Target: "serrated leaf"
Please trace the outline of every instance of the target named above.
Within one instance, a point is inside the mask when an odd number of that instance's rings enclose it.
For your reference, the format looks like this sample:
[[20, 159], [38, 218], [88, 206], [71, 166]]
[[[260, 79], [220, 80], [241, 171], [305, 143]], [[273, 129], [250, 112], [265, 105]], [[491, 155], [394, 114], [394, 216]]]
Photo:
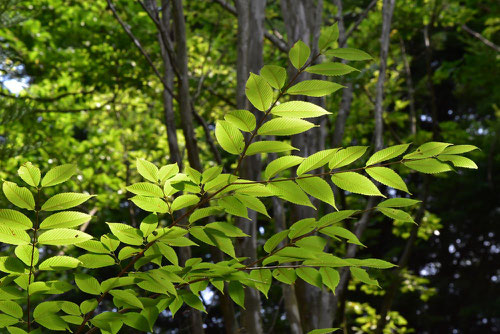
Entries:
[[455, 167], [464, 168], [477, 169], [478, 167], [475, 162], [468, 158], [461, 156], [455, 155], [441, 154], [436, 158], [439, 160], [445, 162], [451, 162]]
[[14, 257], [11, 257], [4, 256], [0, 257], [0, 271], [3, 272], [11, 274], [15, 274], [19, 275], [24, 273], [25, 271], [25, 267], [23, 263], [18, 259]]
[[271, 253], [288, 235], [289, 231], [288, 229], [279, 232], [271, 236], [265, 243], [263, 247], [264, 249], [267, 253]]
[[3, 191], [8, 200], [13, 204], [20, 208], [31, 210], [35, 210], [35, 203], [33, 195], [28, 189], [24, 187], [20, 187], [16, 184], [8, 181], [4, 181], [3, 186]]
[[190, 292], [186, 293], [181, 295], [181, 296], [184, 302], [189, 306], [203, 312], [206, 312], [203, 304], [199, 296], [194, 294]]
[[[5, 328], [7, 329], [9, 334], [27, 334], [29, 333], [20, 328], [16, 327], [9, 327], [11, 326]], [[33, 334], [37, 334], [33, 331], [32, 332]]]
[[38, 238], [38, 243], [46, 245], [68, 245], [86, 241], [92, 239], [92, 236], [88, 234], [81, 231], [67, 228], [58, 228], [56, 229], [52, 229], [42, 233]]
[[444, 149], [441, 153], [444, 154], [460, 154], [469, 152], [475, 150], [479, 149], [479, 148], [473, 145], [452, 145], [454, 146], [449, 146]]
[[254, 130], [256, 125], [256, 119], [254, 115], [250, 111], [246, 110], [235, 110], [226, 114], [224, 117], [225, 120], [239, 129], [246, 132], [250, 132]]
[[296, 269], [296, 272], [298, 276], [306, 282], [310, 284], [319, 288], [323, 287], [322, 286], [322, 279], [320, 273], [315, 268], [307, 267], [301, 267]]
[[0, 227], [0, 242], [13, 245], [23, 245], [28, 244], [32, 241], [31, 240], [30, 236], [22, 229], [17, 229], [9, 227], [1, 226]]
[[320, 75], [331, 76], [339, 76], [344, 75], [350, 73], [354, 71], [360, 71], [355, 68], [348, 65], [341, 63], [331, 62], [327, 62], [308, 67], [305, 71], [311, 73]]
[[242, 194], [237, 194], [237, 192], [234, 196], [248, 208], [255, 211], [260, 213], [268, 217], [269, 218], [271, 218], [268, 213], [266, 208], [262, 201], [256, 197]]
[[402, 154], [407, 150], [410, 145], [411, 144], [400, 144], [402, 145], [397, 145], [388, 147], [384, 149], [378, 151], [373, 154], [368, 160], [366, 164], [366, 166], [368, 166], [372, 165], [392, 159]]
[[374, 279], [371, 279], [366, 271], [366, 270], [359, 268], [353, 267], [348, 268], [350, 269], [352, 276], [364, 283], [370, 285], [374, 285], [379, 286], [378, 281]]
[[4, 301], [0, 301], [0, 311], [15, 318], [21, 319], [23, 316], [23, 310], [21, 306], [20, 306], [15, 302], [8, 300], [2, 300]]
[[360, 259], [351, 258], [345, 260], [351, 263], [351, 265], [358, 266], [374, 268], [381, 269], [388, 269], [397, 266], [389, 262], [383, 260], [370, 258], [366, 259]]
[[110, 250], [104, 246], [101, 242], [94, 240], [90, 240], [83, 242], [74, 245], [80, 248], [84, 249], [90, 252], [106, 254], [110, 252]]
[[332, 181], [335, 185], [344, 190], [354, 193], [370, 196], [380, 196], [385, 197], [378, 189], [368, 178], [363, 175], [353, 172], [344, 172], [340, 173], [332, 174]]
[[357, 210], [340, 210], [342, 211], [334, 212], [330, 213], [320, 218], [318, 222], [318, 227], [323, 227], [337, 223], [346, 219], [350, 217], [354, 214], [358, 212]]
[[444, 151], [444, 149], [452, 144], [440, 142], [430, 142], [423, 144], [417, 148], [414, 152], [408, 154], [403, 157], [405, 160], [410, 159], [421, 159], [436, 156]]
[[275, 118], [268, 121], [261, 126], [258, 131], [258, 134], [263, 136], [268, 135], [282, 136], [286, 136], [298, 134], [306, 131], [316, 126], [312, 123], [301, 119], [296, 118], [282, 117], [278, 117], [280, 118]]
[[302, 101], [291, 101], [289, 102], [285, 102], [275, 106], [271, 109], [271, 113], [276, 116], [286, 117], [293, 118], [309, 118], [323, 116], [323, 115], [332, 114], [321, 107], [313, 103]]
[[214, 222], [206, 225], [206, 228], [213, 229], [222, 232], [225, 236], [230, 237], [248, 237], [248, 235], [244, 233], [241, 229], [229, 223], [223, 222]]
[[333, 155], [329, 163], [329, 168], [334, 169], [342, 167], [348, 165], [352, 163], [363, 156], [366, 151], [368, 147], [364, 146], [352, 146], [344, 149], [340, 150]]
[[209, 182], [214, 179], [222, 173], [223, 168], [220, 166], [215, 166], [205, 170], [202, 174], [201, 184], [207, 184], [205, 183]]
[[336, 208], [336, 206], [333, 191], [329, 184], [324, 180], [320, 177], [306, 177], [308, 178], [296, 179], [297, 184], [308, 194]]
[[140, 208], [146, 211], [150, 212], [165, 213], [169, 211], [167, 203], [163, 200], [159, 198], [151, 197], [147, 197], [139, 195], [137, 195], [129, 199]]
[[366, 169], [367, 174], [377, 181], [385, 185], [405, 192], [410, 194], [410, 193], [405, 183], [401, 177], [396, 172], [389, 168], [385, 167], [374, 167]]
[[25, 162], [18, 170], [18, 175], [28, 184], [34, 187], [36, 187], [40, 184], [41, 173], [38, 167], [34, 166], [31, 162]]
[[72, 269], [77, 267], [82, 263], [77, 259], [72, 257], [66, 256], [56, 256], [49, 258], [41, 263], [38, 268], [38, 270], [65, 270]]
[[292, 47], [289, 52], [289, 57], [290, 61], [295, 68], [299, 70], [305, 65], [310, 55], [310, 49], [308, 45], [303, 42], [304, 41], [298, 40]]
[[200, 184], [201, 180], [201, 173], [197, 170], [189, 166], [186, 166], [185, 168], [185, 172], [188, 177], [193, 183], [197, 185]]
[[296, 148], [287, 143], [279, 141], [261, 141], [250, 144], [246, 152], [246, 155], [249, 156], [256, 154], [263, 153], [275, 153], [286, 152], [294, 150], [298, 150]]
[[308, 197], [301, 189], [296, 183], [290, 180], [285, 181], [281, 181], [270, 183], [266, 186], [272, 193], [281, 198], [292, 203], [302, 205], [309, 206], [314, 208]]
[[79, 289], [84, 292], [89, 294], [96, 295], [100, 295], [101, 293], [101, 288], [100, 284], [96, 278], [92, 276], [86, 274], [80, 273], [76, 274], [75, 275], [75, 282]]
[[61, 316], [54, 314], [47, 314], [42, 317], [35, 317], [34, 321], [46, 328], [53, 331], [62, 331], [69, 330], [69, 326], [67, 322], [63, 320]]
[[352, 48], [340, 48], [336, 49], [330, 50], [325, 53], [326, 56], [331, 57], [335, 57], [346, 60], [353, 61], [369, 60], [373, 59], [369, 54], [361, 50]]
[[288, 89], [287, 93], [291, 95], [303, 95], [315, 97], [320, 97], [328, 95], [344, 87], [342, 85], [332, 82], [320, 80], [306, 80], [298, 83]]
[[193, 223], [199, 220], [207, 217], [210, 216], [220, 214], [223, 209], [222, 207], [218, 206], [213, 206], [215, 207], [211, 207], [196, 209], [189, 217], [189, 223]]
[[407, 212], [397, 209], [382, 207], [378, 207], [378, 210], [385, 215], [390, 218], [404, 222], [410, 222], [415, 223], [413, 219]]
[[312, 170], [319, 168], [323, 166], [330, 161], [335, 154], [339, 149], [329, 149], [327, 150], [320, 151], [311, 155], [304, 160], [297, 169], [297, 175], [301, 175]]
[[316, 228], [316, 220], [313, 218], [307, 218], [300, 220], [292, 224], [289, 230], [288, 237], [292, 240], [299, 237], [304, 235], [312, 231]]
[[261, 269], [257, 270], [252, 270], [250, 273], [250, 278], [254, 280], [255, 287], [260, 291], [266, 296], [267, 299], [268, 295], [268, 292], [271, 286], [272, 280], [272, 274], [270, 270], [268, 269]]
[[225, 197], [219, 200], [218, 203], [219, 206], [223, 207], [226, 212], [233, 215], [246, 218], [248, 219], [248, 212], [246, 206], [235, 197], [231, 196], [227, 197]]
[[273, 65], [266, 65], [261, 69], [260, 74], [260, 76], [264, 78], [272, 87], [276, 89], [280, 89], [284, 86], [286, 79], [287, 76], [286, 69], [282, 67]]
[[315, 329], [308, 332], [307, 334], [327, 334], [332, 333], [338, 330], [340, 330], [340, 328], [324, 328], [322, 329]]
[[301, 248], [321, 252], [324, 250], [327, 243], [327, 241], [324, 237], [317, 236], [311, 235], [313, 236], [308, 236], [304, 237], [299, 240], [294, 242], [297, 247]]
[[42, 221], [40, 225], [40, 229], [66, 228], [75, 227], [88, 222], [91, 220], [92, 216], [81, 212], [73, 211], [63, 211], [65, 212], [60, 212], [53, 214]]
[[32, 266], [31, 265], [33, 261], [33, 265], [37, 264], [39, 260], [39, 251], [37, 247], [34, 247], [30, 244], [27, 244], [23, 245], [18, 245], [15, 249], [15, 254], [22, 262], [28, 266]]
[[124, 301], [128, 304], [135, 307], [140, 309], [144, 308], [144, 306], [140, 300], [133, 294], [129, 291], [125, 290], [110, 290], [109, 292], [112, 296], [116, 298]]
[[297, 277], [294, 269], [290, 268], [280, 268], [273, 270], [272, 274], [275, 279], [286, 284], [293, 284], [295, 281]]
[[320, 274], [321, 275], [323, 284], [327, 287], [334, 293], [337, 286], [340, 280], [340, 276], [337, 270], [336, 270], [332, 268], [325, 267], [321, 267], [319, 270]]
[[228, 285], [228, 292], [231, 299], [237, 304], [244, 309], [245, 309], [244, 301], [245, 299], [245, 292], [243, 286], [240, 282], [236, 281], [230, 281]]
[[320, 232], [324, 234], [334, 238], [339, 237], [345, 238], [350, 243], [365, 247], [367, 247], [365, 245], [361, 243], [356, 235], [350, 231], [342, 227], [338, 226], [330, 226], [320, 229]]
[[56, 185], [64, 182], [71, 178], [75, 174], [77, 169], [76, 165], [72, 164], [62, 164], [64, 165], [57, 166], [48, 171], [42, 179], [41, 184], [42, 187], [48, 187]]
[[264, 78], [260, 76], [250, 72], [250, 75], [246, 83], [245, 92], [248, 99], [255, 108], [261, 111], [265, 111], [271, 106], [273, 99], [273, 91], [271, 87]]
[[51, 197], [42, 205], [41, 210], [44, 211], [56, 211], [65, 210], [79, 205], [83, 203], [92, 197], [92, 195], [77, 193], [67, 192], [69, 193], [63, 193], [57, 194]]
[[179, 168], [177, 163], [172, 163], [174, 164], [169, 164], [161, 167], [158, 173], [159, 178], [162, 184], [167, 180], [173, 177], [179, 173]]
[[160, 198], [164, 196], [163, 193], [162, 189], [158, 186], [154, 184], [146, 182], [140, 182], [126, 187], [127, 191], [137, 195], [156, 197]]
[[0, 226], [9, 227], [17, 229], [21, 229], [26, 230], [32, 228], [32, 223], [30, 219], [20, 212], [14, 210], [8, 209], [0, 209]]
[[332, 25], [321, 30], [320, 35], [318, 42], [318, 46], [320, 51], [322, 51], [327, 48], [332, 46], [332, 44], [338, 40], [339, 34], [338, 23], [336, 23]]
[[121, 242], [132, 245], [143, 245], [143, 235], [140, 230], [128, 225], [120, 223], [109, 223], [109, 222], [105, 224], [107, 224], [114, 236], [116, 236]]
[[200, 200], [201, 199], [197, 196], [192, 194], [188, 194], [186, 195], [182, 195], [174, 199], [174, 200], [171, 205], [171, 210], [176, 211], [184, 208], [190, 206], [197, 204]]
[[226, 151], [232, 154], [238, 154], [242, 152], [245, 144], [244, 139], [242, 134], [237, 127], [226, 121], [217, 121], [216, 124], [215, 134], [217, 141], [222, 148]]
[[93, 254], [85, 254], [77, 258], [82, 262], [83, 267], [92, 269], [110, 266], [115, 264], [115, 260], [110, 256], [109, 255]]
[[136, 161], [136, 166], [137, 170], [141, 176], [150, 181], [154, 183], [157, 183], [159, 179], [159, 171], [157, 167], [152, 163], [144, 159], [138, 158]]
[[412, 199], [404, 198], [390, 198], [378, 204], [377, 207], [389, 207], [387, 208], [396, 207], [404, 207], [411, 206], [415, 204], [419, 203], [422, 201]]
[[445, 172], [453, 170], [448, 164], [441, 162], [436, 159], [432, 158], [427, 158], [427, 159], [408, 161], [403, 162], [404, 165], [411, 169], [424, 173], [429, 174], [433, 174]]
[[150, 234], [157, 228], [158, 224], [158, 216], [155, 214], [150, 214], [144, 219], [143, 220], [140, 225], [140, 229], [142, 232], [144, 237], [146, 237]]
[[276, 159], [267, 164], [264, 174], [265, 174], [265, 180], [268, 180], [273, 177], [280, 172], [284, 170], [292, 167], [301, 163], [305, 159], [299, 156], [291, 155], [293, 156], [284, 156]]

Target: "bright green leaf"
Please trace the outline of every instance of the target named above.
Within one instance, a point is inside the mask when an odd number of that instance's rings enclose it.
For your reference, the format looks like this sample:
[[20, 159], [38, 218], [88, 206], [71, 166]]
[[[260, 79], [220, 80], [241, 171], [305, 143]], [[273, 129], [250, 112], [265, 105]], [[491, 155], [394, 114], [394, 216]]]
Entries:
[[290, 61], [295, 68], [299, 70], [305, 65], [309, 57], [311, 52], [309, 46], [304, 43], [303, 41], [299, 40], [292, 47], [289, 52], [289, 57]]
[[320, 80], [306, 80], [298, 83], [288, 89], [287, 93], [291, 95], [303, 95], [315, 97], [320, 97], [328, 95], [344, 87], [342, 85], [332, 82]]
[[320, 75], [331, 76], [339, 76], [344, 75], [350, 73], [354, 71], [360, 71], [348, 65], [341, 63], [331, 62], [327, 62], [307, 67], [306, 72]]
[[386, 167], [374, 167], [366, 169], [367, 174], [377, 181], [387, 186], [409, 193], [409, 191], [405, 183], [401, 177], [393, 170]]
[[280, 141], [261, 141], [250, 144], [245, 154], [249, 156], [256, 154], [261, 153], [274, 153], [287, 152], [293, 150], [298, 150], [287, 143]]
[[79, 266], [82, 263], [77, 259], [72, 257], [66, 256], [54, 256], [52, 257], [47, 259], [40, 264], [38, 269], [41, 270], [64, 270], [73, 269]]
[[216, 124], [215, 134], [217, 141], [222, 148], [226, 151], [232, 154], [238, 154], [242, 152], [245, 144], [244, 139], [242, 134], [238, 128], [231, 123], [224, 121], [217, 121]]
[[3, 191], [8, 200], [13, 204], [20, 208], [31, 210], [35, 210], [35, 203], [33, 195], [28, 189], [24, 187], [20, 187], [16, 184], [8, 181], [4, 181], [3, 186]]
[[92, 216], [81, 212], [73, 211], [63, 211], [65, 212], [60, 212], [53, 214], [42, 221], [40, 225], [40, 229], [66, 228], [75, 227], [85, 223], [89, 222]]
[[397, 145], [385, 148], [374, 153], [368, 160], [366, 164], [366, 166], [368, 166], [372, 165], [392, 159], [402, 154], [407, 150], [410, 145], [411, 144], [400, 144], [402, 145]]
[[83, 203], [94, 196], [80, 193], [73, 193], [69, 192], [67, 193], [63, 193], [57, 194], [51, 197], [42, 205], [41, 210], [44, 211], [54, 211], [65, 210], [79, 205]]
[[246, 87], [245, 92], [248, 99], [255, 108], [261, 111], [265, 111], [271, 106], [273, 99], [273, 91], [271, 87], [264, 78], [260, 76], [250, 72], [250, 75], [246, 83]]
[[271, 113], [276, 116], [286, 117], [293, 118], [309, 118], [323, 116], [323, 115], [332, 114], [321, 107], [313, 103], [302, 101], [289, 101], [277, 105], [271, 109]]
[[380, 196], [385, 197], [378, 189], [366, 176], [353, 172], [343, 172], [341, 173], [337, 173], [332, 175], [332, 181], [335, 185], [344, 190], [354, 193], [370, 196]]
[[65, 228], [58, 228], [56, 229], [52, 229], [42, 233], [38, 238], [38, 243], [45, 245], [68, 245], [86, 241], [92, 239], [92, 236], [86, 233], [77, 230]]
[[306, 131], [316, 126], [312, 123], [301, 119], [296, 118], [282, 117], [278, 117], [280, 118], [275, 118], [268, 121], [261, 126], [258, 131], [258, 134], [263, 136], [267, 135], [286, 136], [298, 134]]
[[282, 67], [274, 65], [266, 65], [261, 69], [260, 73], [261, 77], [263, 77], [272, 87], [276, 89], [280, 89], [284, 86], [286, 79], [287, 76], [286, 69]]
[[38, 167], [34, 166], [31, 162], [25, 162], [18, 170], [18, 175], [28, 184], [34, 187], [36, 187], [40, 184], [41, 173]]
[[26, 230], [32, 228], [32, 223], [30, 219], [20, 212], [14, 210], [8, 209], [0, 209], [0, 226], [9, 227], [17, 229], [21, 229]]
[[330, 50], [325, 53], [327, 57], [335, 57], [346, 60], [354, 61], [369, 60], [373, 59], [369, 54], [361, 50], [352, 48], [340, 48], [336, 49]]
[[48, 171], [41, 181], [41, 187], [48, 187], [62, 183], [68, 180], [75, 174], [77, 169], [76, 165], [72, 164], [66, 164], [57, 166]]

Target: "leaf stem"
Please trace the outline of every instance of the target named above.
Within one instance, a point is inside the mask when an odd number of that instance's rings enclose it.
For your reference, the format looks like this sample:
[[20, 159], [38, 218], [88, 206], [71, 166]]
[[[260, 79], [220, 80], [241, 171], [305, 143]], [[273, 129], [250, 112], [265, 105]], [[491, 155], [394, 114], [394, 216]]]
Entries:
[[40, 202], [40, 188], [37, 188], [37, 202], [35, 208], [36, 216], [35, 227], [34, 225], [32, 244], [32, 249], [30, 265], [28, 280], [27, 293], [27, 315], [28, 319], [27, 324], [28, 333], [31, 332], [31, 305], [30, 290], [30, 286], [33, 274], [33, 266], [34, 260], [35, 246], [37, 242], [37, 234], [39, 227], [39, 216], [40, 208], [39, 210]]

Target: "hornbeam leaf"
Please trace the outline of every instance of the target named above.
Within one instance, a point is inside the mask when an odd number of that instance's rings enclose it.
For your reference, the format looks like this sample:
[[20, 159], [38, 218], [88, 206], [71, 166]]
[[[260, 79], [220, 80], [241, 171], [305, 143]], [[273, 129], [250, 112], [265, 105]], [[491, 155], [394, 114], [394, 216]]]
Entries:
[[278, 268], [273, 271], [273, 277], [277, 279], [277, 280], [286, 284], [292, 284], [296, 281], [297, 276], [294, 269], [292, 268]]
[[262, 201], [256, 197], [242, 194], [235, 193], [234, 196], [248, 208], [255, 211], [260, 213], [268, 217], [269, 218], [271, 218], [268, 213], [266, 208]]
[[407, 212], [397, 209], [381, 207], [376, 208], [386, 216], [395, 220], [398, 220], [404, 222], [410, 222], [415, 223], [413, 219]]
[[143, 245], [143, 235], [142, 231], [131, 226], [125, 224], [119, 223], [109, 223], [109, 222], [105, 224], [107, 224], [111, 231], [121, 242], [132, 245]]
[[23, 316], [23, 311], [22, 307], [15, 302], [13, 301], [7, 300], [3, 300], [5, 301], [0, 301], [0, 311], [6, 314], [16, 318], [21, 319]]
[[400, 144], [402, 145], [397, 145], [385, 148], [374, 153], [368, 160], [366, 164], [366, 166], [374, 165], [375, 164], [392, 159], [402, 154], [407, 150], [410, 145], [411, 144]]
[[42, 221], [40, 225], [40, 229], [66, 228], [75, 227], [88, 222], [91, 220], [92, 216], [81, 212], [73, 211], [63, 211], [65, 212], [60, 212], [53, 214]]
[[3, 191], [8, 200], [13, 204], [20, 208], [31, 210], [35, 210], [35, 203], [33, 195], [28, 189], [24, 187], [20, 187], [16, 184], [8, 181], [4, 181], [3, 186]]
[[187, 195], [182, 195], [178, 197], [172, 202], [171, 207], [172, 211], [176, 211], [186, 207], [191, 206], [197, 204], [200, 200], [201, 199], [197, 196], [192, 194], [185, 194]]
[[449, 146], [445, 148], [442, 152], [442, 154], [460, 154], [469, 152], [474, 150], [479, 149], [479, 148], [473, 145], [452, 145], [454, 146]]
[[34, 247], [30, 244], [26, 244], [24, 245], [19, 245], [15, 248], [15, 252], [16, 256], [28, 266], [31, 266], [31, 264], [35, 265], [38, 263], [39, 259], [39, 251], [37, 247]]
[[298, 83], [288, 89], [287, 93], [291, 95], [303, 95], [315, 97], [320, 97], [328, 95], [344, 87], [342, 85], [332, 82], [320, 80], [306, 80]]
[[352, 146], [346, 148], [339, 151], [331, 157], [329, 164], [329, 168], [332, 169], [339, 168], [350, 164], [358, 159], [363, 156], [366, 151], [368, 147], [364, 146]]
[[417, 148], [414, 152], [408, 154], [403, 157], [405, 160], [410, 159], [421, 159], [436, 156], [444, 151], [447, 147], [452, 145], [452, 144], [440, 142], [429, 142], [424, 144], [423, 144]]
[[318, 46], [321, 52], [322, 51], [330, 46], [335, 42], [336, 42], [339, 36], [338, 22], [334, 24], [321, 30], [320, 35], [318, 42]]
[[110, 256], [109, 255], [93, 254], [85, 254], [77, 258], [82, 262], [83, 267], [92, 269], [110, 266], [115, 264], [115, 260]]
[[334, 224], [342, 221], [350, 217], [354, 214], [358, 212], [357, 210], [340, 210], [342, 211], [334, 212], [330, 213], [320, 218], [318, 222], [318, 226], [319, 228]]
[[84, 242], [82, 242], [74, 245], [80, 248], [84, 249], [90, 252], [96, 253], [107, 254], [111, 251], [100, 242], [95, 240], [89, 240]]
[[389, 208], [400, 207], [406, 207], [411, 206], [420, 202], [422, 201], [406, 198], [391, 198], [379, 203], [377, 207], [385, 207]]
[[48, 171], [41, 181], [41, 187], [48, 187], [62, 183], [68, 180], [75, 174], [77, 169], [76, 165], [72, 164], [66, 164], [57, 166]]
[[20, 212], [14, 210], [8, 209], [0, 209], [0, 226], [11, 227], [17, 229], [21, 229], [26, 230], [32, 228], [32, 223], [30, 219]]
[[268, 180], [280, 172], [286, 169], [290, 168], [299, 164], [305, 159], [299, 156], [292, 155], [290, 156], [284, 156], [276, 159], [267, 164], [264, 174], [265, 174], [265, 180]]
[[336, 49], [330, 50], [325, 53], [326, 56], [331, 57], [335, 57], [346, 60], [351, 60], [355, 61], [362, 60], [369, 60], [373, 59], [369, 54], [361, 50], [352, 48], [340, 48]]
[[159, 171], [157, 167], [152, 163], [144, 159], [138, 158], [136, 161], [136, 167], [140, 175], [144, 177], [146, 179], [152, 182], [157, 183], [159, 179]]
[[228, 285], [228, 291], [229, 295], [234, 302], [244, 309], [245, 309], [244, 301], [245, 297], [245, 294], [243, 286], [240, 282], [236, 281], [230, 281]]
[[302, 101], [290, 101], [279, 104], [271, 109], [271, 113], [276, 116], [279, 116], [293, 118], [309, 118], [323, 116], [323, 115], [332, 114], [321, 107], [313, 103]]
[[242, 152], [245, 144], [244, 139], [242, 134], [237, 127], [226, 121], [217, 121], [216, 124], [215, 134], [217, 141], [222, 148], [226, 151], [232, 154], [238, 154]]
[[31, 162], [27, 162], [21, 166], [18, 170], [18, 174], [25, 182], [34, 187], [36, 187], [40, 184], [41, 173], [38, 167], [34, 166]]
[[217, 177], [222, 173], [223, 168], [220, 166], [215, 166], [205, 170], [202, 174], [202, 176], [201, 183], [204, 184], [211, 181]]
[[292, 224], [289, 230], [288, 236], [290, 239], [294, 239], [301, 236], [306, 234], [312, 231], [316, 228], [316, 220], [313, 218], [306, 218], [301, 220], [300, 220]]
[[299, 70], [300, 69], [305, 65], [310, 55], [310, 47], [303, 42], [304, 41], [298, 40], [292, 47], [289, 52], [289, 57], [290, 61], [295, 68]]
[[38, 243], [45, 245], [67, 245], [74, 244], [86, 241], [92, 239], [92, 236], [86, 233], [77, 230], [66, 228], [57, 228], [42, 233], [38, 238]]
[[307, 196], [296, 183], [290, 180], [282, 181], [270, 183], [266, 186], [272, 192], [277, 196], [283, 199], [292, 203], [307, 206], [314, 207]]
[[298, 150], [298, 149], [284, 142], [280, 141], [261, 141], [250, 144], [246, 152], [248, 156], [260, 153], [276, 153], [285, 152], [293, 150]]
[[219, 214], [222, 212], [223, 208], [219, 206], [212, 206], [214, 207], [210, 207], [197, 209], [189, 216], [189, 223], [193, 223], [199, 220], [210, 216]]
[[159, 179], [160, 179], [162, 184], [167, 180], [173, 177], [179, 173], [179, 168], [177, 163], [172, 163], [174, 164], [169, 164], [161, 167], [158, 173]]
[[266, 242], [263, 247], [264, 249], [267, 253], [271, 253], [287, 236], [289, 232], [289, 230], [288, 229], [279, 232], [270, 237]]
[[323, 166], [331, 160], [334, 155], [339, 149], [329, 149], [327, 150], [320, 151], [311, 155], [304, 160], [297, 169], [297, 175], [301, 175], [307, 172], [318, 168]]
[[248, 212], [246, 206], [240, 201], [235, 197], [231, 196], [229, 197], [225, 197], [221, 199], [218, 201], [218, 205], [224, 208], [225, 211], [230, 214], [248, 219]]
[[158, 186], [154, 184], [147, 182], [140, 182], [126, 187], [127, 191], [137, 195], [156, 197], [160, 198], [164, 196], [162, 189]]
[[359, 268], [353, 267], [348, 268], [350, 269], [352, 276], [356, 278], [362, 282], [369, 285], [374, 285], [379, 286], [378, 281], [374, 279], [371, 279], [366, 271], [366, 270]]
[[280, 89], [284, 86], [286, 79], [287, 76], [286, 69], [282, 67], [273, 65], [266, 65], [261, 69], [260, 73], [261, 77], [263, 77], [272, 87], [276, 89]]
[[41, 210], [44, 211], [56, 211], [63, 210], [74, 207], [83, 203], [94, 196], [86, 194], [78, 193], [73, 193], [69, 192], [67, 193], [63, 193], [57, 194], [51, 197], [42, 205]]
[[337, 270], [336, 270], [332, 268], [325, 267], [321, 267], [319, 270], [320, 274], [321, 275], [323, 284], [327, 287], [335, 294], [335, 290], [340, 280], [340, 276]]
[[321, 228], [320, 232], [334, 238], [339, 237], [345, 238], [350, 243], [366, 247], [366, 246], [361, 243], [356, 235], [350, 231], [342, 227], [338, 226], [327, 226], [329, 227]]
[[439, 160], [445, 162], [450, 162], [456, 167], [464, 168], [477, 169], [478, 167], [475, 162], [468, 158], [461, 156], [455, 155], [441, 154], [436, 158]]
[[235, 110], [228, 113], [224, 116], [224, 119], [239, 129], [243, 131], [250, 132], [254, 130], [256, 125], [256, 119], [254, 115], [250, 111], [246, 110]]
[[315, 329], [308, 332], [307, 334], [329, 334], [334, 332], [341, 329], [339, 328], [323, 328], [321, 329]]
[[124, 290], [111, 290], [108, 292], [116, 298], [124, 301], [128, 304], [132, 306], [140, 309], [144, 308], [144, 306], [140, 300], [132, 293], [130, 291]]
[[389, 262], [383, 260], [371, 258], [363, 259], [359, 259], [351, 258], [345, 260], [352, 264], [350, 265], [358, 266], [374, 268], [381, 269], [386, 269], [391, 268], [397, 266]]
[[147, 217], [143, 219], [140, 225], [140, 229], [145, 237], [149, 236], [157, 227], [158, 225], [158, 217], [155, 213], [148, 215]]
[[411, 161], [407, 161], [403, 162], [404, 165], [411, 169], [424, 173], [429, 174], [433, 174], [445, 172], [453, 170], [448, 164], [439, 161], [433, 158], [429, 158], [427, 159], [417, 160]]
[[385, 197], [378, 189], [368, 178], [363, 175], [353, 172], [344, 172], [340, 173], [332, 174], [332, 182], [340, 188], [347, 191], [364, 195], [371, 196], [380, 196]]
[[344, 75], [350, 73], [354, 71], [360, 71], [355, 68], [348, 65], [341, 63], [331, 62], [327, 62], [308, 67], [305, 71], [311, 73], [320, 75], [331, 76], [337, 76]]
[[405, 183], [401, 177], [396, 172], [389, 168], [385, 167], [374, 167], [370, 168], [367, 168], [366, 171], [372, 178], [381, 183], [392, 188], [400, 190], [410, 194], [408, 189]]
[[272, 280], [272, 274], [270, 270], [268, 269], [262, 269], [258, 270], [252, 270], [250, 273], [250, 278], [256, 281], [254, 286], [266, 296], [267, 299], [268, 295], [268, 292], [271, 286]]
[[151, 197], [147, 197], [139, 195], [137, 195], [129, 199], [140, 208], [146, 211], [150, 212], [165, 213], [169, 211], [168, 206], [166, 202], [160, 198]]
[[296, 272], [298, 276], [306, 282], [319, 288], [321, 288], [322, 284], [322, 278], [319, 272], [315, 268], [307, 267], [301, 267], [296, 269]]
[[40, 264], [38, 269], [41, 270], [65, 270], [72, 269], [78, 267], [81, 263], [82, 262], [77, 259], [72, 257], [66, 256], [56, 256], [49, 258]]
[[246, 83], [245, 92], [248, 99], [255, 108], [261, 111], [267, 110], [271, 105], [273, 98], [273, 91], [271, 87], [264, 78], [260, 76], [250, 72], [250, 76]]
[[329, 184], [325, 180], [320, 177], [310, 177], [306, 178], [298, 179], [296, 181], [299, 186], [308, 194], [336, 208], [333, 191]]
[[[0, 271], [5, 273], [12, 274], [20, 275], [24, 273], [25, 271], [25, 267], [23, 263], [18, 259], [14, 257], [11, 257], [3, 256], [1, 257], [0, 258]], [[17, 279], [16, 282], [18, 282]]]
[[23, 229], [19, 229], [3, 226], [0, 225], [0, 242], [13, 245], [25, 245], [30, 243], [31, 242], [31, 238], [30, 237]]
[[306, 131], [316, 126], [312, 123], [301, 119], [285, 117], [278, 117], [280, 118], [275, 118], [268, 121], [261, 126], [258, 131], [258, 134], [263, 136], [268, 135], [285, 136], [298, 134]]

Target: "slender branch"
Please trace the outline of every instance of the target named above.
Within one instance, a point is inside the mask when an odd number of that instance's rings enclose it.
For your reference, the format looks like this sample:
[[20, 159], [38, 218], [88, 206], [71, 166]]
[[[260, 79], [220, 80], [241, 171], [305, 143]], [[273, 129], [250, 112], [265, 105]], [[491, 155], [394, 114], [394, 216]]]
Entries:
[[92, 91], [70, 92], [65, 93], [51, 97], [40, 97], [25, 95], [27, 96], [18, 96], [10, 94], [5, 93], [1, 91], [0, 92], [0, 96], [1, 96], [12, 99], [17, 99], [17, 100], [21, 99], [26, 100], [26, 99], [40, 102], [53, 102], [64, 98], [69, 96], [82, 95], [86, 95], [91, 94], [96, 90], [90, 90]]
[[27, 323], [28, 329], [28, 334], [31, 330], [31, 321], [30, 317], [31, 309], [30, 286], [33, 275], [34, 257], [35, 250], [35, 246], [37, 242], [37, 234], [39, 226], [39, 213], [40, 211], [38, 206], [40, 202], [40, 188], [37, 191], [37, 201], [35, 209], [36, 215], [36, 219], [34, 228], [33, 232], [32, 247], [32, 251], [30, 265], [28, 280], [27, 293], [27, 315], [28, 319]]
[[360, 15], [357, 20], [348, 30], [345, 34], [343, 40], [339, 41], [339, 45], [343, 45], [347, 40], [350, 36], [358, 27], [367, 16], [370, 10], [376, 6], [377, 0], [372, 0], [370, 3]]
[[497, 45], [483, 36], [479, 33], [473, 30], [466, 25], [464, 23], [461, 27], [461, 28], [474, 37], [479, 40], [487, 46], [491, 48], [497, 52], [500, 52], [500, 46]]

